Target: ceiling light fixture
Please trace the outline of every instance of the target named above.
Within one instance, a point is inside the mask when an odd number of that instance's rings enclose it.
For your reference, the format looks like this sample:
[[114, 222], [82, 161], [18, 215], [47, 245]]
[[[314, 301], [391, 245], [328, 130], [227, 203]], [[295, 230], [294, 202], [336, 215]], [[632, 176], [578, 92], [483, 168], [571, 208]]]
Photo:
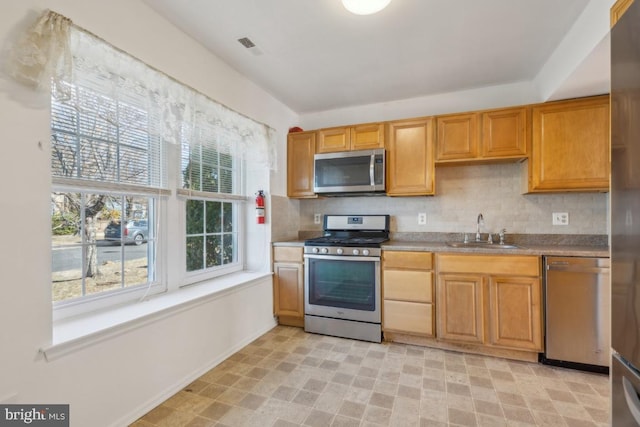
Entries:
[[342, 0], [344, 7], [350, 12], [359, 15], [367, 15], [375, 13], [380, 11], [386, 7], [392, 0]]

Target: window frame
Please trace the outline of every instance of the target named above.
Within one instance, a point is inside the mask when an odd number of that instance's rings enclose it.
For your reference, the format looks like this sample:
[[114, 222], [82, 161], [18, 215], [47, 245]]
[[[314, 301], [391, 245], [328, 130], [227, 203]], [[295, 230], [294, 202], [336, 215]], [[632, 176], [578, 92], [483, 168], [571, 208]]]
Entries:
[[[254, 230], [248, 222], [252, 216], [247, 203], [252, 198], [245, 195], [247, 178], [254, 180], [251, 167], [257, 164], [254, 153], [264, 151], [272, 137], [270, 128], [224, 106], [184, 84], [171, 78], [102, 40], [96, 39], [94, 44], [89, 43], [95, 36], [75, 27], [71, 30], [80, 34], [78, 51], [70, 52], [84, 58], [83, 53], [91, 53], [68, 80], [71, 87], [78, 92], [80, 88], [95, 92], [88, 99], [89, 105], [94, 98], [105, 97], [105, 103], [113, 102], [140, 109], [150, 123], [160, 119], [160, 127], [144, 129], [148, 136], [158, 139], [159, 144], [147, 150], [149, 164], [159, 164], [161, 169], [149, 168], [147, 179], [126, 183], [120, 182], [120, 170], [103, 176], [99, 173], [100, 157], [82, 166], [68, 166], [79, 160], [68, 157], [68, 164], [54, 165], [53, 157], [54, 147], [50, 151], [52, 184], [50, 194], [57, 192], [111, 193], [153, 198], [156, 218], [155, 267], [155, 280], [145, 285], [119, 288], [54, 303], [51, 297], [54, 321], [98, 311], [108, 312], [120, 305], [141, 301], [151, 295], [165, 292], [169, 295], [186, 285], [215, 284], [214, 279], [245, 271], [249, 263], [245, 255], [253, 252], [253, 247], [247, 247], [246, 235]], [[188, 272], [186, 262], [186, 201], [191, 198], [233, 204], [233, 220], [236, 261], [229, 264]], [[198, 138], [213, 138], [217, 151], [230, 155], [232, 162], [232, 188], [217, 189], [224, 192], [203, 192], [182, 188], [182, 146], [190, 137], [194, 138], [193, 144], [198, 144]], [[105, 60], [113, 51], [118, 55], [126, 55], [133, 61], [132, 70], [112, 71]], [[80, 157], [81, 132], [77, 131], [69, 138], [69, 154]], [[54, 91], [66, 89], [65, 77], [53, 77], [51, 97], [70, 94]], [[84, 178], [78, 172], [86, 165], [99, 171]], [[119, 152], [121, 141], [114, 143], [106, 140], [99, 144]], [[54, 133], [54, 109], [52, 103], [49, 119], [49, 132]], [[65, 122], [67, 130], [80, 129], [79, 120]], [[99, 139], [101, 130], [106, 136], [113, 130], [106, 126], [94, 135]], [[228, 172], [228, 166], [220, 156], [217, 165]], [[135, 172], [136, 155], [127, 160]], [[84, 101], [77, 98], [71, 108], [81, 106]], [[226, 172], [221, 175], [219, 184], [225, 181]], [[52, 238], [48, 247], [52, 250], [54, 242]], [[121, 83], [132, 90], [122, 90]], [[135, 145], [137, 139], [133, 134], [131, 141]], [[258, 151], [253, 147], [249, 148], [249, 143], [257, 145]], [[92, 115], [99, 110], [88, 109]], [[111, 181], [101, 180], [110, 175]], [[49, 289], [53, 285], [50, 274]], [[155, 174], [160, 169], [164, 174]], [[118, 84], [110, 87], [109, 82]]]
[[[171, 166], [168, 157], [169, 153], [165, 144], [149, 130], [145, 133], [148, 145], [143, 150], [139, 147], [134, 147], [137, 152], [144, 153], [141, 158], [147, 157], [147, 167], [149, 174], [145, 184], [123, 182], [122, 166], [120, 155], [121, 150], [131, 148], [128, 140], [123, 140], [119, 127], [122, 121], [112, 125], [115, 133], [106, 138], [99, 134], [86, 133], [82, 128], [82, 123], [93, 118], [96, 112], [91, 109], [85, 118], [80, 108], [71, 107], [54, 99], [54, 91], [56, 87], [52, 84], [49, 123], [51, 139], [51, 147], [50, 151], [52, 168], [50, 173], [52, 185], [50, 194], [63, 193], [103, 194], [121, 197], [129, 197], [150, 198], [153, 205], [153, 225], [155, 236], [153, 253], [147, 252], [148, 273], [153, 272], [152, 281], [147, 275], [147, 283], [127, 287], [121, 278], [120, 287], [58, 301], [53, 301], [53, 271], [51, 271], [49, 285], [52, 295], [51, 301], [54, 321], [71, 317], [129, 302], [167, 291], [168, 287], [166, 279], [166, 263], [162, 261], [164, 257], [166, 240], [166, 228], [161, 211], [166, 211], [167, 196], [172, 192], [166, 187]], [[118, 115], [127, 109], [140, 111], [149, 120], [157, 121], [152, 112], [144, 108], [142, 100], [137, 100], [127, 94], [123, 96], [111, 97], [90, 81], [81, 78], [79, 82], [64, 83], [79, 105], [99, 98], [108, 103], [113, 103]], [[116, 164], [110, 172], [112, 180], [103, 180], [95, 176], [84, 176], [81, 157], [83, 144], [96, 144], [98, 149], [108, 146]], [[53, 166], [54, 158], [54, 135], [66, 135], [74, 157], [74, 163], [69, 170], [70, 175], [58, 174]], [[52, 236], [50, 241], [51, 259], [53, 259], [54, 241]], [[87, 247], [83, 236], [83, 242], [77, 246], [82, 248]], [[131, 117], [127, 115], [122, 119], [126, 122]], [[64, 124], [72, 124], [73, 129], [69, 127], [65, 128]], [[155, 168], [150, 168], [148, 162], [152, 162]], [[88, 100], [82, 100], [80, 96], [85, 96]], [[65, 142], [60, 145], [64, 148]]]
[[[241, 195], [198, 191], [181, 188], [176, 191], [180, 203], [180, 217], [181, 259], [180, 266], [182, 275], [181, 286], [191, 285], [211, 279], [244, 270], [245, 266], [245, 240], [246, 204], [247, 198]], [[236, 259], [234, 263], [191, 271], [187, 271], [187, 203], [190, 199], [207, 202], [224, 202], [233, 204], [234, 216], [234, 230], [236, 246]], [[234, 186], [241, 187], [244, 177], [245, 169], [239, 159], [234, 159], [233, 178]], [[180, 176], [183, 170], [180, 166]]]

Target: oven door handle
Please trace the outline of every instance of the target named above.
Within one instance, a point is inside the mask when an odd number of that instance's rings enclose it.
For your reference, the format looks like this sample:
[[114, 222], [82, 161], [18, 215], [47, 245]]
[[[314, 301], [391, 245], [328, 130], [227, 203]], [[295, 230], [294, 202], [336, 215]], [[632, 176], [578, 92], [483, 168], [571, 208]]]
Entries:
[[364, 262], [365, 261], [372, 262], [380, 261], [380, 257], [355, 256], [342, 256], [324, 255], [320, 255], [304, 254], [304, 258], [311, 259], [322, 259], [326, 260], [347, 261], [360, 261]]

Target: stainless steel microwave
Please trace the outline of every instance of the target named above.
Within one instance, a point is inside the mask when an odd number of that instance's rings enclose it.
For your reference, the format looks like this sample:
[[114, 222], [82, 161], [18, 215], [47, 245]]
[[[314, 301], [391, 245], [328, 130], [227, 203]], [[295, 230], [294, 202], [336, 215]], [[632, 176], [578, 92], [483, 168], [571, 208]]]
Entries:
[[376, 149], [318, 154], [314, 155], [314, 192], [318, 194], [335, 195], [345, 195], [351, 193], [369, 194], [374, 193], [385, 193], [385, 149]]

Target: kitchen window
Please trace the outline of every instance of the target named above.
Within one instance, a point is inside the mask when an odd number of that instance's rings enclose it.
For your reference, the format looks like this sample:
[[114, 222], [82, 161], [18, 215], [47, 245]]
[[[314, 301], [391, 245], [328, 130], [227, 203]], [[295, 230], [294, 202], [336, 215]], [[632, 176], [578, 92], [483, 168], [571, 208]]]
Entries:
[[206, 117], [197, 115], [197, 124], [192, 132], [185, 132], [185, 141], [182, 145], [181, 166], [182, 189], [177, 192], [185, 200], [185, 264], [187, 275], [186, 283], [242, 269], [242, 260], [239, 246], [240, 240], [242, 203], [247, 199], [239, 191], [242, 170], [240, 161], [229, 151], [230, 147], [225, 142], [224, 135], [219, 135], [214, 126], [208, 126]]
[[[44, 18], [56, 21], [50, 28], [61, 33], [50, 35], [54, 46], [29, 56], [59, 54], [42, 74], [49, 74], [51, 109], [50, 125], [51, 135], [50, 145], [52, 186], [50, 215], [51, 223], [51, 286], [55, 320], [139, 300], [156, 293], [165, 292], [169, 295], [184, 285], [196, 283], [245, 269], [244, 228], [265, 233], [264, 247], [252, 248], [257, 254], [256, 266], [268, 249], [265, 227], [254, 230], [248, 224], [249, 196], [258, 188], [268, 191], [268, 171], [275, 166], [274, 132], [270, 128], [235, 112], [152, 68], [74, 25], [64, 17], [50, 11]], [[30, 62], [21, 78], [31, 81], [35, 70]]]
[[157, 119], [144, 108], [146, 101], [143, 97], [128, 93], [124, 96], [104, 95], [92, 74], [83, 74], [80, 69], [75, 78], [77, 83], [54, 86], [51, 99], [51, 164], [53, 187], [51, 195], [51, 225], [52, 235], [51, 280], [52, 300], [55, 306], [62, 308], [75, 305], [80, 301], [98, 301], [117, 293], [128, 294], [133, 298], [164, 290], [157, 280], [157, 258], [158, 232], [157, 211], [167, 180], [166, 157], [160, 139], [153, 135], [152, 127], [157, 126]]

